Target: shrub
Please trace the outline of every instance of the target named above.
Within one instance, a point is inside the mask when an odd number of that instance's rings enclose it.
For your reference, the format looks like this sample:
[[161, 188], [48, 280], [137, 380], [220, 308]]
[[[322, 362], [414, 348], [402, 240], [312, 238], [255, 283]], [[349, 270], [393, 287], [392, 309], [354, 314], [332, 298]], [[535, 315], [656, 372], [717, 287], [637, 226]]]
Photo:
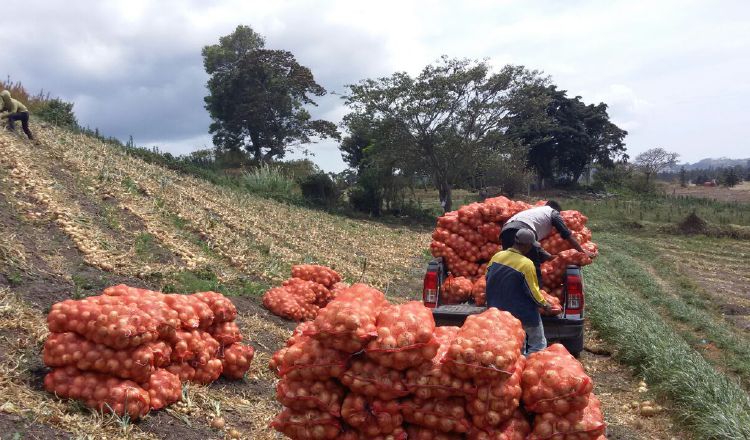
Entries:
[[334, 206], [338, 203], [340, 196], [340, 192], [331, 178], [325, 173], [320, 172], [315, 174], [312, 174], [297, 180], [299, 184], [304, 200], [314, 205], [329, 208]]
[[376, 186], [364, 184], [360, 182], [351, 188], [348, 196], [349, 202], [352, 208], [358, 211], [367, 213], [372, 215], [379, 216], [382, 212], [382, 193]]
[[57, 126], [65, 128], [74, 129], [79, 127], [76, 117], [73, 111], [73, 104], [56, 98], [50, 100], [38, 102], [31, 106], [31, 111], [37, 116]]
[[299, 201], [299, 186], [294, 180], [284, 175], [278, 167], [272, 166], [267, 164], [263, 164], [258, 167], [248, 172], [244, 173], [241, 179], [241, 183], [246, 190], [252, 193], [282, 201], [293, 202]]

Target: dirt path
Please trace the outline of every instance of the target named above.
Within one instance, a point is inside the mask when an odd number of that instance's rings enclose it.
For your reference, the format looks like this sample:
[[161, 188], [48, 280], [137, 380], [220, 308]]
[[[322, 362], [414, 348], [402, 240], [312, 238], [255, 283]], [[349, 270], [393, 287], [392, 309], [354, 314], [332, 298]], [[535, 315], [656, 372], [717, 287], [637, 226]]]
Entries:
[[586, 336], [585, 349], [580, 358], [581, 362], [595, 384], [594, 391], [601, 401], [608, 427], [608, 440], [659, 440], [690, 439], [688, 435], [680, 431], [669, 417], [669, 403], [662, 401], [657, 402], [666, 408], [664, 412], [651, 417], [642, 417], [637, 408], [633, 408], [633, 404], [649, 400], [654, 401], [653, 397], [648, 391], [644, 393], [638, 392], [640, 380], [634, 377], [629, 369], [616, 361], [611, 354], [615, 351], [598, 337], [592, 329], [586, 328]]

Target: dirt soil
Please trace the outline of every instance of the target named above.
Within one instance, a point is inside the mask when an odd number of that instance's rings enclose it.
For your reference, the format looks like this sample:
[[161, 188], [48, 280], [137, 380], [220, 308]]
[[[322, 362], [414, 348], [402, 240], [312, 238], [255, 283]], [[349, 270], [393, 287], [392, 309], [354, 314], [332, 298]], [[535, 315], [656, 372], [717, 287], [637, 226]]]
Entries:
[[600, 398], [607, 425], [607, 439], [612, 440], [660, 440], [689, 439], [690, 437], [679, 429], [669, 417], [669, 402], [658, 401], [665, 408], [663, 412], [651, 417], [644, 417], [639, 414], [639, 410], [630, 405], [648, 400], [655, 401], [650, 392], [638, 393], [639, 381], [629, 369], [616, 361], [613, 356], [614, 349], [597, 337], [593, 330], [586, 328], [585, 349], [580, 358], [585, 370], [595, 384], [594, 393]]
[[73, 434], [30, 420], [18, 415], [6, 414], [0, 410], [0, 440], [17, 440], [21, 439], [26, 440], [65, 440], [70, 439]]

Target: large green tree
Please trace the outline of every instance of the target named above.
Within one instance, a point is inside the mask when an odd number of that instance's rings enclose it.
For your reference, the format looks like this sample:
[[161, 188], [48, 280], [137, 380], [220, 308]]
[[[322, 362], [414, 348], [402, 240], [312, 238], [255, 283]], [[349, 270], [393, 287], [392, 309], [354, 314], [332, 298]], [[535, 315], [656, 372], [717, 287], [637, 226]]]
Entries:
[[579, 96], [569, 98], [565, 90], [559, 90], [553, 85], [538, 86], [532, 85], [519, 92], [528, 99], [518, 99], [513, 102], [518, 107], [514, 107], [508, 134], [529, 147], [528, 160], [540, 180], [561, 178], [575, 182], [580, 178], [586, 167], [595, 163], [605, 167], [612, 167], [616, 161], [626, 159], [624, 139], [627, 133], [610, 121], [606, 103], [586, 105]]
[[312, 97], [325, 95], [326, 91], [315, 81], [310, 69], [299, 64], [290, 51], [266, 49], [264, 39], [250, 27], [241, 25], [231, 34], [220, 38], [219, 43], [204, 47], [202, 51], [205, 70], [210, 76], [208, 83], [209, 94], [205, 99], [206, 107], [212, 119], [210, 129], [216, 146], [223, 149], [238, 151], [243, 149], [259, 161], [267, 161], [283, 157], [290, 148], [309, 143], [315, 138], [339, 137], [334, 123], [322, 120], [314, 120], [305, 106], [316, 104]]
[[521, 66], [506, 66], [495, 73], [487, 62], [442, 57], [437, 63], [426, 66], [416, 78], [402, 72], [378, 79], [367, 79], [348, 86], [349, 91], [345, 98], [357, 120], [364, 121], [376, 131], [378, 155], [394, 159], [399, 169], [395, 172], [407, 174], [413, 172], [430, 176], [438, 193], [443, 210], [448, 211], [452, 208], [452, 188], [472, 178], [480, 164], [490, 155], [502, 156], [507, 149], [508, 142], [503, 133], [507, 128], [510, 105], [518, 90], [528, 84], [542, 84], [545, 79]]

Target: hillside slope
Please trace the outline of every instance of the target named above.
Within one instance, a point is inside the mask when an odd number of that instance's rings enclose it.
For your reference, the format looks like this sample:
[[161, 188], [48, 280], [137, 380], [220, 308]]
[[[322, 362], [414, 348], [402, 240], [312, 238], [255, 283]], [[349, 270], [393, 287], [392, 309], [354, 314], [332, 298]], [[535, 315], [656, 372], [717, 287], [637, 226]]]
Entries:
[[[235, 192], [146, 163], [96, 139], [49, 127], [34, 127], [39, 143], [35, 144], [4, 131], [0, 132], [0, 293], [0, 342], [7, 342], [7, 348], [0, 348], [0, 375], [8, 380], [0, 380], [0, 404], [15, 402], [0, 412], [0, 428], [19, 425], [4, 419], [6, 412], [31, 415], [37, 423], [66, 419], [67, 430], [76, 434], [99, 436], [103, 431], [115, 436], [123, 428], [113, 421], [91, 417], [79, 408], [77, 412], [40, 391], [43, 370], [40, 360], [41, 343], [46, 336], [44, 314], [51, 304], [66, 298], [96, 293], [106, 286], [122, 282], [156, 289], [219, 288], [231, 294], [241, 313], [239, 323], [258, 350], [249, 385], [228, 393], [220, 387], [194, 387], [195, 398], [202, 399], [189, 418], [199, 417], [203, 429], [175, 430], [174, 421], [165, 411], [146, 419], [132, 435], [149, 438], [216, 438], [205, 427], [205, 414], [196, 408], [211, 408], [212, 401], [221, 403], [228, 421], [235, 420], [243, 432], [263, 433], [274, 410], [272, 378], [265, 369], [269, 356], [287, 337], [292, 324], [269, 315], [260, 305], [259, 297], [266, 287], [288, 277], [292, 263], [316, 262], [336, 267], [349, 281], [363, 280], [388, 290], [391, 295], [407, 296], [409, 281], [420, 281], [412, 269], [422, 268], [430, 234], [363, 221], [354, 221]], [[30, 427], [29, 436], [67, 438], [67, 434], [53, 430], [36, 432]], [[42, 416], [33, 408], [47, 408]]]
[[[127, 155], [124, 151], [91, 138], [50, 127], [34, 127], [40, 141], [38, 145], [0, 130], [0, 289], [0, 438], [19, 431], [21, 438], [103, 437], [204, 439], [222, 437], [207, 427], [207, 420], [219, 407], [228, 424], [254, 439], [279, 438], [266, 427], [278, 408], [274, 400], [274, 377], [265, 369], [270, 355], [283, 344], [293, 324], [270, 315], [260, 304], [260, 295], [266, 287], [288, 277], [290, 265], [307, 260], [332, 265], [351, 281], [362, 280], [385, 289], [392, 298], [414, 297], [419, 287], [431, 233], [344, 218], [242, 194], [148, 164]], [[67, 298], [97, 293], [104, 287], [122, 282], [157, 289], [179, 290], [222, 288], [240, 309], [239, 326], [258, 351], [248, 379], [239, 383], [221, 381], [208, 387], [191, 386], [185, 391], [191, 404], [152, 414], [136, 425], [90, 413], [77, 404], [59, 401], [42, 390], [41, 381], [45, 371], [39, 355], [46, 332], [45, 312], [52, 303]], [[584, 353], [583, 362], [596, 382], [611, 428], [610, 438], [669, 438], [674, 431], [664, 415], [643, 421], [619, 406], [638, 398], [636, 380], [609, 356]]]

